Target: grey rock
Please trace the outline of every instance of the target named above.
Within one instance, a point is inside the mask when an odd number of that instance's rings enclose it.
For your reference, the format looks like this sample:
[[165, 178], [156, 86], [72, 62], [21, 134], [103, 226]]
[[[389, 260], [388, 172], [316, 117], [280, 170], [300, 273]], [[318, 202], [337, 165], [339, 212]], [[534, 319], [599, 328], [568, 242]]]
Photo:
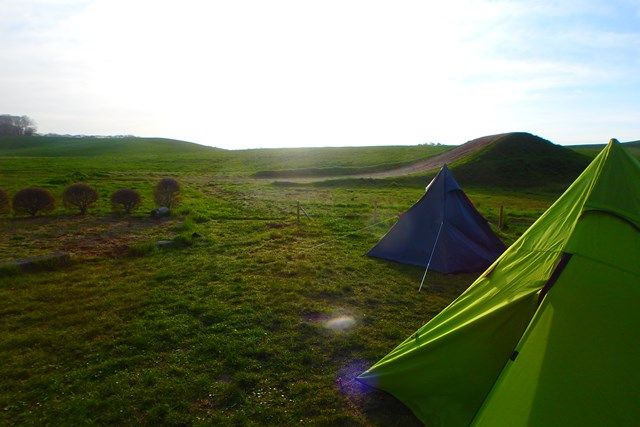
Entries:
[[150, 213], [150, 216], [156, 218], [166, 217], [170, 216], [170, 212], [169, 208], [165, 207], [154, 208]]
[[175, 242], [172, 240], [162, 240], [156, 242], [156, 246], [161, 249], [166, 248], [171, 248], [176, 247], [176, 242]]

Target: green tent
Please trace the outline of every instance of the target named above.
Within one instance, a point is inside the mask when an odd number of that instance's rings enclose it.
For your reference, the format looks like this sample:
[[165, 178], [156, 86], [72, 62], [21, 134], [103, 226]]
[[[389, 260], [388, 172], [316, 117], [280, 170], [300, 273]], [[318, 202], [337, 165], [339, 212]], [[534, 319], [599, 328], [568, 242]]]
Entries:
[[533, 426], [574, 425], [578, 426], [635, 425], [640, 422], [640, 163], [625, 152], [617, 141], [612, 140], [570, 187], [530, 228], [453, 303], [357, 379], [391, 393], [413, 410], [420, 420], [430, 426]]

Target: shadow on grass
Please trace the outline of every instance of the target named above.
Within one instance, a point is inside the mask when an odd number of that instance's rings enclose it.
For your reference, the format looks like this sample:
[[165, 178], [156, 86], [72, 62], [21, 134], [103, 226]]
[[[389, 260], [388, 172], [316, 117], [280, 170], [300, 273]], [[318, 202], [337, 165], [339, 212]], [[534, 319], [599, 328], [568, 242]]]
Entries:
[[370, 367], [372, 364], [364, 360], [357, 360], [349, 364], [341, 369], [336, 376], [335, 385], [342, 396], [346, 398], [351, 411], [359, 413], [366, 418], [368, 422], [374, 425], [393, 426], [391, 425], [404, 426], [418, 426], [423, 424], [416, 418], [410, 410], [392, 395], [359, 382], [356, 377]]

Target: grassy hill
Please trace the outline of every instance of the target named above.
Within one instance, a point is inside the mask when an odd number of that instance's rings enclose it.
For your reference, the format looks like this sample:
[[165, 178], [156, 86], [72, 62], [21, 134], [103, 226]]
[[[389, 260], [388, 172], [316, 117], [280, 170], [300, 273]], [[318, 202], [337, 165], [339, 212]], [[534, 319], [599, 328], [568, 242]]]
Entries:
[[473, 186], [487, 186], [505, 188], [520, 188], [543, 187], [569, 184], [582, 172], [589, 162], [587, 157], [570, 149], [550, 142], [532, 134], [519, 132], [506, 134], [499, 137], [480, 151], [455, 162], [450, 165], [456, 177], [462, 185]]
[[[34, 136], [32, 137], [0, 137], [0, 180], [4, 180], [10, 184], [17, 173], [29, 172], [35, 182], [51, 179], [58, 180], [75, 179], [74, 174], [89, 179], [94, 175], [116, 174], [125, 171], [156, 172], [160, 173], [169, 171], [176, 172], [217, 170], [223, 165], [228, 151], [182, 141], [160, 138], [100, 138], [48, 137]], [[42, 168], [43, 162], [48, 167]]]
[[432, 157], [452, 149], [452, 146], [437, 145], [415, 145], [417, 146], [347, 147], [277, 149], [244, 150], [236, 153], [246, 162], [251, 162], [259, 169], [253, 176], [261, 178], [321, 177], [351, 175], [382, 171], [399, 167], [427, 158]]
[[[484, 141], [481, 149], [466, 154], [448, 163], [458, 181], [464, 188], [490, 188], [511, 191], [533, 190], [539, 192], [558, 194], [565, 188], [579, 175], [589, 162], [589, 157], [568, 148], [554, 144], [540, 137], [525, 132], [515, 132], [492, 136], [489, 141]], [[433, 162], [439, 166], [427, 172], [379, 179], [373, 178], [340, 178], [307, 184], [322, 187], [350, 186], [367, 187], [423, 187], [438, 172], [441, 162]], [[453, 150], [441, 154], [443, 162]]]
[[80, 137], [82, 138], [59, 136], [6, 137], [0, 137], [0, 156], [31, 157], [84, 157], [107, 156], [131, 156], [136, 157], [145, 156], [181, 155], [210, 153], [221, 150], [210, 147], [182, 141], [163, 138], [156, 138], [120, 137], [114, 138]]
[[28, 157], [48, 158], [50, 162], [63, 168], [65, 164], [83, 170], [98, 168], [103, 172], [107, 170], [131, 170], [137, 168], [148, 171], [183, 170], [214, 171], [226, 174], [246, 176], [253, 174], [266, 177], [290, 176], [290, 169], [311, 176], [327, 176], [339, 171], [346, 174], [364, 170], [377, 170], [386, 169], [438, 154], [451, 148], [446, 146], [419, 145], [415, 146], [284, 148], [270, 149], [226, 150], [172, 139], [127, 137], [123, 138], [104, 138], [44, 137], [0, 137], [0, 167], [3, 159], [10, 159], [15, 164], [29, 164]]

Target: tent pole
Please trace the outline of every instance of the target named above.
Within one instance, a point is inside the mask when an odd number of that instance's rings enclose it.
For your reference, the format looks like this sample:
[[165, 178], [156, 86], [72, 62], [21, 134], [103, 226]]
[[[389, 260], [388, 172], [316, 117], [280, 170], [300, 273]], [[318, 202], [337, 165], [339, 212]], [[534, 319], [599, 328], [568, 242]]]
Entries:
[[428, 262], [419, 287], [419, 292], [420, 292], [423, 286], [429, 267], [439, 238], [442, 226], [444, 221], [442, 221], [439, 228], [436, 239], [429, 258]]

